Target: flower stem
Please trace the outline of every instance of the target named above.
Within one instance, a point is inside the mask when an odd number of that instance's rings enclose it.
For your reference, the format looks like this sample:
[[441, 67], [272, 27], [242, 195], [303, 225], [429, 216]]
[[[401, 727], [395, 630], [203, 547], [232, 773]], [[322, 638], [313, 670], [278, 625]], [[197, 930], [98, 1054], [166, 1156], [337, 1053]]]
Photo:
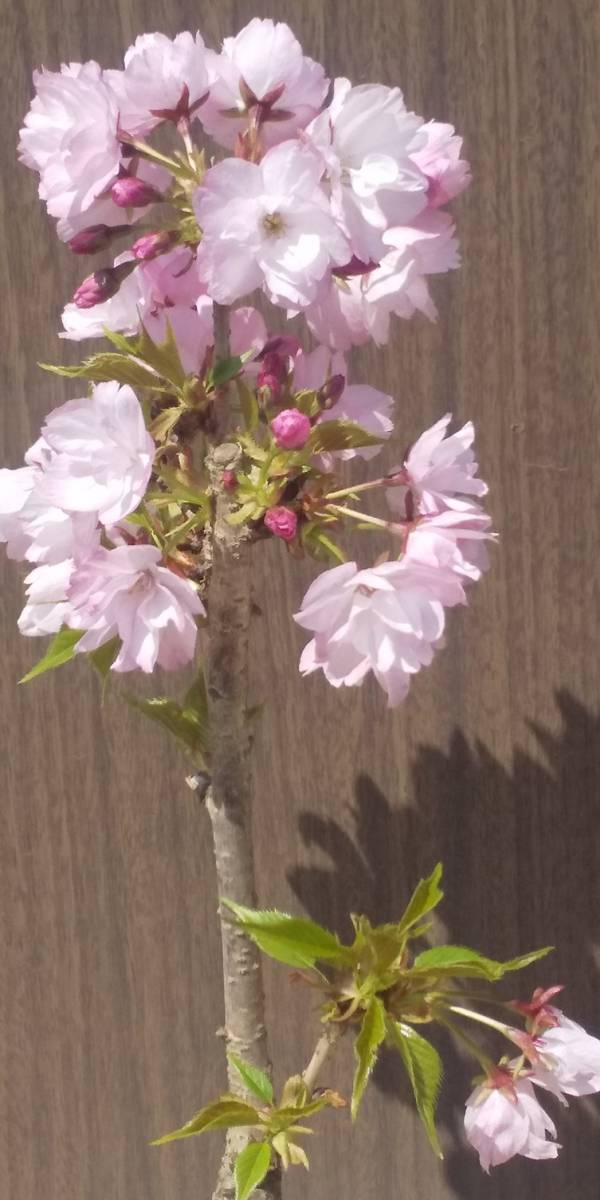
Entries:
[[507, 1038], [512, 1041], [510, 1026], [484, 1014], [456, 1005], [448, 1005], [449, 1010], [461, 1016], [492, 1028]]
[[324, 500], [333, 500], [356, 494], [377, 488], [385, 485], [386, 480], [382, 477], [375, 480], [371, 480], [352, 486], [331, 492], [325, 495]]
[[401, 526], [396, 523], [379, 518], [374, 517], [356, 510], [351, 509], [340, 505], [334, 504], [329, 506], [329, 510], [377, 528], [382, 528], [396, 535], [401, 535], [403, 531]]

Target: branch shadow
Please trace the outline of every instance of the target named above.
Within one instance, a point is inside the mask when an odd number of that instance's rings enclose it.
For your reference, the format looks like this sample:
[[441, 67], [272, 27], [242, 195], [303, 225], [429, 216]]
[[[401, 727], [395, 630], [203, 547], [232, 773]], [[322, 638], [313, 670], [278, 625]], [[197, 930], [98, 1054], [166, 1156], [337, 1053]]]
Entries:
[[[324, 865], [296, 866], [288, 871], [288, 882], [310, 916], [348, 936], [348, 912], [365, 912], [374, 923], [393, 920], [402, 912], [414, 883], [440, 859], [444, 861], [447, 896], [440, 910], [444, 940], [467, 944], [502, 959], [541, 945], [554, 944], [556, 952], [507, 985], [504, 995], [527, 994], [537, 983], [567, 982], [564, 1006], [577, 1021], [600, 1033], [597, 1000], [600, 968], [600, 934], [594, 945], [596, 914], [600, 913], [600, 716], [592, 714], [565, 690], [555, 695], [562, 724], [558, 734], [531, 723], [535, 744], [530, 754], [518, 749], [509, 771], [480, 742], [471, 748], [460, 730], [454, 733], [448, 753], [421, 745], [411, 765], [413, 803], [395, 808], [370, 776], [359, 773], [347, 822], [343, 824], [313, 811], [303, 811], [298, 821], [303, 846], [320, 853]], [[574, 1101], [570, 1108], [555, 1114], [564, 1148], [552, 1167], [518, 1158], [484, 1181], [489, 1200], [525, 1200], [533, 1187], [544, 1186], [545, 1200], [597, 1196], [600, 1173], [600, 1110], [594, 1098]], [[438, 1115], [446, 1151], [443, 1167], [449, 1185], [460, 1200], [479, 1200], [483, 1180], [476, 1156], [465, 1147], [462, 1116], [474, 1066], [443, 1032], [437, 1040], [447, 1072]], [[398, 1057], [384, 1050], [374, 1075], [375, 1086], [390, 1098], [413, 1105]]]

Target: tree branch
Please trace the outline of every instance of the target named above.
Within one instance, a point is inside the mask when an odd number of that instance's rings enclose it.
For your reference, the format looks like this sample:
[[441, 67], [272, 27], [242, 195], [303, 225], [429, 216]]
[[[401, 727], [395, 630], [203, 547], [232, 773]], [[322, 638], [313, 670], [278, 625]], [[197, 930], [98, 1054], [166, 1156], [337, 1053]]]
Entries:
[[310, 1096], [313, 1093], [319, 1076], [326, 1062], [332, 1053], [344, 1030], [344, 1026], [339, 1023], [328, 1023], [324, 1028], [318, 1040], [311, 1058], [302, 1075], [303, 1080]]
[[[215, 499], [211, 578], [208, 597], [209, 629], [207, 660], [208, 699], [212, 736], [212, 782], [205, 801], [212, 826], [219, 896], [255, 908], [256, 899], [251, 828], [247, 717], [248, 638], [250, 606], [248, 556], [242, 533], [227, 521], [230, 502], [220, 483], [226, 458], [238, 449], [226, 443], [217, 446], [208, 461]], [[264, 1011], [264, 995], [260, 954], [254, 943], [221, 912], [226, 1045], [246, 1061], [270, 1074]], [[229, 1133], [213, 1200], [228, 1200], [234, 1193], [233, 1165], [238, 1152], [248, 1143], [248, 1133], [234, 1128]], [[215, 304], [215, 337], [217, 358], [229, 357], [229, 311]], [[265, 1200], [276, 1200], [280, 1193], [279, 1172], [271, 1172], [258, 1194]], [[219, 401], [219, 426], [225, 435], [229, 401], [225, 393]], [[229, 1089], [244, 1095], [237, 1071], [228, 1063]]]

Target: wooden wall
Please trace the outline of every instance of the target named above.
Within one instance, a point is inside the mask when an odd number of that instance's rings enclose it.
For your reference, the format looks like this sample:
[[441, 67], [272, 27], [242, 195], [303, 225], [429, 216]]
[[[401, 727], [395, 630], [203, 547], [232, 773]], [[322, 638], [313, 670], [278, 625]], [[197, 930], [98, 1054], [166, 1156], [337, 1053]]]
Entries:
[[[356, 355], [354, 377], [394, 392], [398, 402], [398, 449], [448, 409], [477, 423], [479, 454], [501, 540], [491, 574], [473, 595], [471, 608], [451, 616], [448, 647], [415, 685], [405, 707], [390, 713], [375, 685], [340, 696], [318, 678], [301, 681], [295, 669], [301, 639], [289, 618], [315, 568], [288, 562], [278, 544], [257, 553], [253, 696], [268, 703], [256, 733], [254, 817], [262, 902], [315, 914], [346, 932], [349, 908], [389, 920], [400, 911], [416, 877], [441, 857], [446, 865], [445, 929], [450, 936], [504, 957], [552, 941], [557, 954], [532, 977], [567, 983], [565, 1006], [600, 1034], [600, 903], [599, 428], [598, 258], [600, 217], [600, 5], [591, 0], [272, 0], [258, 12], [290, 21], [307, 49], [333, 73], [402, 85], [411, 108], [456, 123], [474, 167], [475, 185], [456, 205], [464, 258], [463, 271], [434, 282], [440, 322], [397, 323], [387, 352]], [[220, 1135], [157, 1150], [147, 1140], [185, 1120], [223, 1080], [218, 930], [207, 818], [183, 782], [185, 765], [167, 741], [109, 696], [103, 707], [97, 683], [82, 663], [21, 689], [15, 684], [40, 651], [15, 631], [21, 600], [20, 570], [3, 561], [0, 624], [3, 776], [0, 895], [0, 1198], [6, 1200], [196, 1200], [210, 1195]], [[28, 172], [16, 164], [15, 143], [35, 64], [94, 57], [113, 67], [138, 32], [201, 27], [208, 41], [237, 30], [256, 12], [252, 0], [3, 0], [0, 47], [1, 141], [0, 221], [2, 462], [15, 467], [47, 410], [74, 392], [34, 366], [70, 352], [55, 339], [60, 310], [81, 269], [54, 237]], [[289, 1198], [425, 1196], [432, 1200], [524, 1200], [537, 1188], [549, 1200], [595, 1200], [600, 1169], [599, 1104], [580, 1100], [558, 1118], [564, 1148], [557, 1164], [515, 1161], [485, 1180], [461, 1139], [462, 1105], [469, 1087], [469, 1066], [447, 1045], [448, 1079], [440, 1111], [446, 1163], [435, 1162], [414, 1114], [398, 1062], [384, 1060], [355, 1131], [336, 1115], [314, 1140], [310, 1181], [298, 1170], [289, 1180]], [[274, 1052], [280, 1076], [299, 1068], [313, 1037], [302, 996], [276, 967], [267, 973]], [[348, 1062], [334, 1072], [343, 1085]]]

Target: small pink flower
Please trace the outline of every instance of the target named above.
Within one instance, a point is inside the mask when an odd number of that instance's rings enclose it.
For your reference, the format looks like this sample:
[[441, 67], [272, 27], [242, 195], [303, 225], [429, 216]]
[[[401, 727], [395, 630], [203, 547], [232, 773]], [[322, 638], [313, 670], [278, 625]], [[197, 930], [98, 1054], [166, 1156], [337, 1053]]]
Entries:
[[539, 1065], [534, 1063], [532, 1081], [555, 1091], [557, 1085], [562, 1094], [577, 1096], [583, 1096], [600, 1092], [600, 1040], [590, 1035], [579, 1025], [565, 1016], [560, 1010], [551, 1007], [550, 1012], [557, 1023], [533, 1039], [540, 1061]]
[[477, 1150], [482, 1168], [488, 1173], [490, 1168], [502, 1164], [518, 1154], [533, 1159], [556, 1159], [560, 1147], [555, 1141], [546, 1139], [547, 1133], [553, 1140], [556, 1136], [556, 1128], [548, 1115], [536, 1099], [532, 1086], [528, 1079], [512, 1079], [508, 1072], [497, 1071], [496, 1078], [476, 1087], [466, 1102], [465, 1128], [468, 1141]]
[[181, 32], [173, 40], [161, 33], [141, 34], [126, 52], [123, 71], [111, 70], [105, 72], [105, 77], [118, 101], [121, 128], [133, 136], [145, 135], [170, 114], [189, 117], [194, 115], [207, 94], [211, 76], [208, 69], [208, 56], [200, 33]]
[[[35, 567], [25, 579], [27, 600], [18, 620], [19, 631], [25, 636], [31, 637], [44, 636], [57, 633], [64, 624], [68, 624], [70, 606], [67, 597], [69, 582], [75, 566], [73, 559], [68, 559], [52, 564], [45, 564]], [[98, 538], [93, 549], [98, 549]]]
[[271, 429], [277, 445], [283, 449], [291, 450], [300, 449], [305, 445], [311, 433], [312, 428], [308, 416], [297, 409], [287, 409], [280, 412], [271, 422]]
[[267, 147], [291, 138], [316, 115], [327, 93], [328, 81], [321, 65], [303, 55], [302, 47], [286, 24], [268, 19], [253, 18], [235, 37], [225, 38], [220, 55], [209, 54], [209, 62], [215, 76], [208, 98], [199, 114], [205, 129], [222, 145], [233, 148], [240, 134], [248, 128], [251, 118], [258, 122], [261, 142]]
[[111, 550], [101, 549], [72, 573], [68, 589], [70, 627], [86, 631], [77, 645], [77, 652], [93, 651], [117, 635], [123, 644], [111, 669], [120, 673], [138, 668], [148, 673], [158, 665], [168, 670], [179, 668], [193, 659], [197, 635], [196, 618], [206, 612], [192, 584], [161, 564], [161, 552], [152, 546], [119, 546]]
[[194, 198], [194, 208], [204, 235], [198, 251], [198, 266], [209, 295], [221, 303], [231, 303], [262, 285], [273, 303], [303, 308], [314, 299], [319, 284], [331, 263], [343, 263], [349, 256], [347, 241], [331, 215], [328, 199], [320, 186], [321, 166], [317, 156], [296, 142], [289, 141], [269, 150], [259, 165], [234, 158], [226, 159], [208, 170]]
[[[457, 433], [447, 436], [448, 427], [452, 418], [451, 414], [447, 414], [430, 428], [412, 445], [404, 464], [404, 472], [407, 483], [414, 495], [419, 511], [424, 514], [434, 514], [449, 509], [470, 512], [472, 508], [471, 496], [482, 497], [488, 492], [487, 484], [477, 477], [478, 466], [473, 453], [474, 430], [472, 422], [467, 422]], [[387, 494], [391, 504], [395, 507], [394, 492]]]
[[29, 167], [40, 173], [39, 193], [52, 217], [63, 218], [85, 213], [116, 178], [121, 164], [121, 147], [117, 136], [118, 104], [98, 64], [92, 61], [83, 64], [73, 63], [62, 66], [60, 72], [40, 71], [34, 73], [35, 95], [20, 136], [19, 157]]
[[427, 178], [429, 184], [427, 196], [429, 205], [435, 207], [448, 203], [468, 187], [472, 180], [469, 162], [460, 158], [462, 139], [456, 134], [452, 125], [431, 121], [421, 125], [416, 138], [414, 151], [409, 147], [411, 158]]
[[[477, 581], [489, 567], [489, 558], [485, 541], [496, 540], [497, 536], [491, 530], [491, 518], [474, 504], [468, 509], [458, 511], [450, 509], [418, 520], [415, 525], [410, 527], [406, 547], [406, 557], [412, 561], [417, 561], [432, 566], [436, 565], [454, 571], [466, 581]], [[391, 507], [396, 507], [394, 502], [400, 489], [388, 491]]]
[[120, 208], [136, 207], [140, 208], [162, 202], [164, 198], [163, 194], [154, 186], [138, 176], [132, 175], [121, 175], [111, 187], [111, 195], [114, 202]]
[[297, 517], [294, 511], [284, 506], [276, 506], [267, 510], [264, 519], [264, 523], [266, 527], [273, 535], [286, 541], [291, 541], [295, 537], [297, 529]]
[[432, 661], [435, 649], [441, 644], [445, 626], [444, 608], [465, 602], [465, 594], [457, 575], [438, 567], [434, 569], [402, 559], [359, 571], [355, 563], [346, 563], [322, 573], [308, 590], [294, 619], [304, 628], [313, 632], [315, 637], [305, 648], [300, 661], [300, 670], [305, 675], [321, 668], [333, 687], [360, 685], [371, 670], [386, 693], [392, 708], [406, 697], [411, 676]]

